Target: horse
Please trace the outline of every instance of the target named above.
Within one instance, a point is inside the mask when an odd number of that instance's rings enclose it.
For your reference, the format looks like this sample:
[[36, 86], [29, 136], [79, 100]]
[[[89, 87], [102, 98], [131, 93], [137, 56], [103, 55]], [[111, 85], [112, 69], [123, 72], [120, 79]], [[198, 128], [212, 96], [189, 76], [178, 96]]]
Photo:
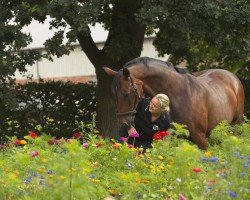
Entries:
[[152, 97], [159, 93], [163, 93], [169, 96], [170, 102], [170, 114], [172, 121], [186, 125], [190, 133], [190, 140], [194, 142], [200, 149], [206, 150], [208, 146], [207, 139], [210, 135], [212, 129], [222, 121], [226, 121], [230, 124], [237, 123], [241, 123], [243, 119], [244, 109], [244, 90], [242, 84], [235, 74], [223, 69], [210, 69], [199, 72], [196, 76], [189, 73], [179, 73], [174, 66], [160, 60], [146, 57], [139, 57], [126, 63], [121, 70], [115, 71], [107, 67], [103, 67], [106, 73], [114, 77], [113, 86], [113, 91], [116, 97], [116, 101], [117, 115], [120, 119], [121, 123], [125, 123], [127, 126], [131, 126], [137, 105], [140, 100], [145, 95]]

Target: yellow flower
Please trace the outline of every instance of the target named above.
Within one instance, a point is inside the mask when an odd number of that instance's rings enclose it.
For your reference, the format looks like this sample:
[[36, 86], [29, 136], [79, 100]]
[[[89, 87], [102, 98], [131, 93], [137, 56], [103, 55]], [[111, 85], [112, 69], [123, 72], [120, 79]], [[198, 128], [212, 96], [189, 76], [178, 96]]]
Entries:
[[158, 158], [159, 160], [163, 160], [165, 158], [163, 156], [159, 155]]
[[7, 173], [11, 172], [11, 169], [9, 168], [4, 168], [4, 171]]
[[207, 151], [204, 153], [206, 157], [212, 157], [212, 152], [211, 151]]
[[109, 189], [109, 193], [113, 195], [119, 195], [119, 192], [117, 190], [113, 189]]
[[24, 140], [19, 141], [22, 142], [20, 143], [24, 145], [28, 143]]
[[174, 165], [174, 161], [173, 157], [169, 157], [171, 158], [168, 158], [168, 164], [170, 165]]
[[27, 139], [27, 140], [31, 139], [31, 136], [27, 135], [23, 137], [25, 138], [23, 139]]
[[47, 159], [43, 158], [42, 157], [41, 162], [46, 163], [47, 161]]
[[144, 150], [147, 152], [145, 153], [150, 153], [152, 151], [149, 149]]
[[90, 179], [95, 183], [99, 183], [101, 181], [98, 179]]
[[88, 173], [92, 171], [89, 167], [84, 167], [83, 169], [83, 173]]
[[150, 182], [150, 181], [146, 179], [142, 179], [144, 180], [141, 180], [141, 183], [145, 184], [149, 184]]
[[61, 175], [61, 176], [58, 177], [63, 180], [64, 179], [67, 177]]
[[129, 179], [129, 175], [128, 174], [122, 173], [120, 176], [120, 178], [124, 180], [128, 180]]
[[72, 168], [67, 171], [70, 173], [76, 171], [76, 169], [74, 168]]
[[40, 173], [44, 173], [45, 171], [45, 167], [41, 167], [36, 170]]
[[161, 164], [159, 167], [160, 170], [163, 170], [164, 168], [164, 164]]

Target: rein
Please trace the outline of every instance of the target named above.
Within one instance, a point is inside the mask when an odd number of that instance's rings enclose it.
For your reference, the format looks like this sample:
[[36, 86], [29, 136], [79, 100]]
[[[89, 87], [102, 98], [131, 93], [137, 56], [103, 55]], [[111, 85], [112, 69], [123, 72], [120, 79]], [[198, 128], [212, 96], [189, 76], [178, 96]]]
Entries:
[[134, 106], [133, 110], [125, 112], [117, 112], [116, 115], [118, 116], [131, 115], [135, 115], [136, 113], [136, 108], [137, 104], [136, 106], [137, 99], [140, 100], [141, 98], [139, 94], [137, 85], [136, 85], [131, 77], [129, 77], [129, 81], [130, 79], [133, 87], [133, 89], [135, 96]]

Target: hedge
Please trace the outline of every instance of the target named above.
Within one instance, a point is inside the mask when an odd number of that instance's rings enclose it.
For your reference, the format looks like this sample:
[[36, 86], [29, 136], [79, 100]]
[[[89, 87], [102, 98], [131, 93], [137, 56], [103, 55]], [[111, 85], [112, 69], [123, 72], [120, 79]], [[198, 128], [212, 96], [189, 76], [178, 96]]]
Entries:
[[90, 82], [86, 84], [82, 83], [75, 84], [68, 82], [57, 82], [51, 81], [49, 82], [41, 82], [39, 83], [33, 82], [23, 85], [17, 85], [16, 87], [17, 107], [9, 108], [3, 104], [5, 102], [0, 102], [1, 107], [0, 116], [0, 132], [2, 136], [14, 136], [21, 137], [27, 134], [27, 131], [32, 130], [48, 133], [56, 137], [69, 137], [72, 133], [77, 131], [80, 126], [79, 123], [84, 124], [92, 123], [93, 116], [95, 116], [96, 106], [96, 88], [95, 84]]

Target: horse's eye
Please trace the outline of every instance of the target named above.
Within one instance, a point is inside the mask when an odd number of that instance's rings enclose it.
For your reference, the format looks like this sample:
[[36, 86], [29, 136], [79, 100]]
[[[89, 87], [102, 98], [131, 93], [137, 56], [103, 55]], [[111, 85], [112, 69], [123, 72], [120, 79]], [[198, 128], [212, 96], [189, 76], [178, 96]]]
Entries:
[[130, 93], [128, 92], [127, 92], [123, 94], [124, 97], [128, 97]]

